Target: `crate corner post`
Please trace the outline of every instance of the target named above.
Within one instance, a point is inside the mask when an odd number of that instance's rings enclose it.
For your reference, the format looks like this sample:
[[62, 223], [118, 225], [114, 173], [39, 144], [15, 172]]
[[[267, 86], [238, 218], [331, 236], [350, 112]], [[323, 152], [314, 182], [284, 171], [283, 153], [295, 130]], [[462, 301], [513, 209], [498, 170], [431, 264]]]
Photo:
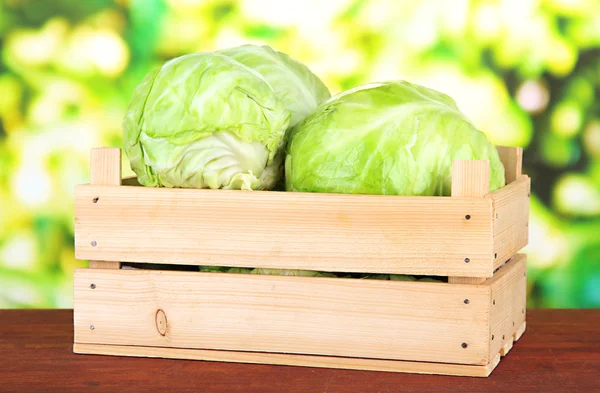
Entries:
[[[452, 178], [451, 193], [452, 197], [483, 197], [489, 193], [490, 181], [490, 164], [488, 160], [454, 160], [452, 167]], [[448, 282], [454, 284], [481, 284], [488, 278], [484, 277], [457, 277], [449, 276]], [[466, 263], [470, 258], [466, 257], [465, 260]]]
[[507, 185], [517, 180], [522, 174], [523, 149], [522, 147], [502, 146], [496, 146], [500, 159], [505, 169], [505, 176]]
[[[92, 148], [90, 155], [90, 184], [95, 185], [117, 186], [121, 185], [122, 170], [121, 165], [121, 157], [122, 153], [120, 148], [104, 148]], [[89, 268], [120, 269], [121, 262], [89, 260]]]

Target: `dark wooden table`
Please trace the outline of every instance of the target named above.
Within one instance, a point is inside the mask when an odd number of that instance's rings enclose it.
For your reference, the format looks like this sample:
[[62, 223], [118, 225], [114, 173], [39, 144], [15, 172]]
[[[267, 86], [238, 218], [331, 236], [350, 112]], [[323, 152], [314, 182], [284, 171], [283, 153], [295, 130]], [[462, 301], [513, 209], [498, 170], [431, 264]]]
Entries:
[[600, 392], [600, 310], [528, 310], [526, 332], [489, 378], [471, 378], [276, 366], [177, 360], [131, 358], [90, 355], [76, 355], [72, 353], [73, 330], [72, 323], [72, 310], [0, 310], [0, 392], [112, 392], [259, 392], [412, 392], [580, 392], [585, 393]]

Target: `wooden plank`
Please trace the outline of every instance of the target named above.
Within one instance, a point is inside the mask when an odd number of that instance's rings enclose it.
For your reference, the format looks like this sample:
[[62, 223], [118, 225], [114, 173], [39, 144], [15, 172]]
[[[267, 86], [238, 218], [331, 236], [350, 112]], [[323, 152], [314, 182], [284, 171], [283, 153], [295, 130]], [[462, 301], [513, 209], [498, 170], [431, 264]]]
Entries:
[[199, 360], [223, 362], [235, 362], [261, 364], [299, 366], [322, 368], [331, 368], [408, 373], [484, 377], [488, 377], [500, 361], [500, 355], [496, 356], [488, 365], [468, 365], [373, 359], [319, 356], [291, 354], [210, 350], [182, 348], [127, 346], [74, 343], [74, 352], [80, 354], [95, 354], [119, 356], [127, 356]]
[[457, 160], [453, 162], [452, 173], [452, 187], [451, 191], [452, 197], [482, 197], [489, 193], [490, 181], [490, 170], [489, 161], [485, 160]]
[[511, 183], [503, 188], [487, 195], [492, 200], [493, 208], [493, 239], [495, 260], [494, 263], [494, 269], [500, 266], [508, 259], [525, 247], [528, 243], [529, 224], [530, 188], [530, 178], [524, 175], [517, 180]]
[[[415, 274], [491, 277], [493, 270], [491, 200], [487, 198], [411, 197], [272, 192], [257, 192], [137, 187], [108, 187], [81, 185], [76, 187], [75, 206], [75, 246], [76, 258], [136, 262], [300, 269], [327, 271]], [[103, 203], [91, 204], [89, 200], [98, 195]], [[89, 245], [92, 240], [97, 240], [96, 248]]]
[[488, 279], [481, 277], [462, 277], [452, 276], [448, 278], [448, 282], [452, 284], [480, 284], [486, 281]]
[[90, 163], [90, 184], [101, 185], [121, 185], [121, 150], [118, 148], [95, 148], [91, 150]]
[[512, 347], [514, 340], [519, 338], [524, 330], [525, 318], [526, 296], [526, 254], [519, 254], [514, 257], [501, 268], [489, 282], [491, 288], [490, 341], [490, 357], [499, 352], [504, 357]]
[[[490, 170], [489, 161], [483, 160], [461, 161], [458, 160], [453, 162], [452, 173], [452, 197], [482, 197], [489, 192], [490, 178]], [[479, 284], [486, 280], [479, 276], [474, 277], [470, 276], [449, 276], [449, 283], [456, 284]]]
[[90, 268], [101, 269], [118, 269], [121, 267], [121, 263], [119, 262], [105, 261], [89, 261], [89, 266]]
[[522, 174], [522, 169], [523, 149], [520, 147], [496, 146], [500, 159], [505, 169], [505, 176], [507, 185], [517, 180]]
[[[490, 290], [489, 286], [453, 285], [449, 284], [311, 277], [268, 276], [219, 273], [199, 273], [164, 271], [77, 269], [75, 273], [75, 343], [250, 351], [405, 360], [484, 365], [488, 363], [489, 304]], [[163, 312], [167, 331], [157, 330], [157, 313]]]
[[[117, 186], [121, 185], [121, 150], [118, 148], [95, 148], [91, 150], [90, 159], [90, 183], [96, 185], [100, 185]], [[114, 269], [120, 269], [120, 261], [89, 260], [89, 268]], [[91, 197], [85, 202], [89, 205], [96, 205], [105, 201], [100, 201], [99, 197]], [[89, 241], [91, 247], [95, 247], [98, 241], [93, 239]]]
[[526, 329], [526, 322], [523, 322], [523, 323], [519, 329], [515, 332], [514, 337], [514, 341], [518, 341], [522, 336], [524, 333]]

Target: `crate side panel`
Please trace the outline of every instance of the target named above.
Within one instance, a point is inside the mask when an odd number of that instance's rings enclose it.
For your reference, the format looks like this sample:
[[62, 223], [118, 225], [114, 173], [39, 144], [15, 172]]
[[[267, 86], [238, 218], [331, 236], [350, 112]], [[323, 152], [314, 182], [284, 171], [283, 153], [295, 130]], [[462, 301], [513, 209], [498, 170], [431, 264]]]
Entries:
[[264, 276], [236, 274], [153, 271], [120, 271], [77, 269], [75, 279], [75, 342], [80, 343], [273, 352], [472, 364], [488, 364], [489, 300], [489, 287], [464, 285], [307, 277]]
[[522, 169], [523, 149], [520, 147], [500, 146], [496, 146], [500, 159], [503, 164], [505, 171], [506, 184], [509, 184], [515, 181], [520, 177], [522, 173]]
[[530, 178], [526, 176], [521, 176], [518, 180], [499, 190], [489, 195], [493, 205], [493, 216], [494, 252], [496, 256], [494, 264], [494, 269], [503, 264], [506, 260], [513, 256], [528, 244], [530, 197]]
[[100, 354], [105, 355], [200, 360], [224, 362], [236, 362], [262, 364], [300, 366], [322, 368], [331, 368], [424, 374], [448, 375], [481, 377], [487, 377], [499, 363], [499, 356], [487, 365], [469, 365], [391, 360], [306, 355], [256, 352], [249, 352], [214, 350], [159, 347], [125, 346], [93, 344], [76, 344], [74, 346], [74, 352], [80, 354]]
[[283, 268], [351, 272], [396, 273], [491, 277], [493, 260], [492, 245], [491, 200], [487, 198], [401, 197], [296, 193], [166, 189], [139, 187], [102, 187], [85, 185], [76, 187], [75, 247], [77, 258], [138, 262]]
[[[510, 348], [517, 332], [525, 324], [526, 308], [526, 254], [518, 254], [509, 261], [498, 271], [490, 283], [491, 288], [490, 347], [490, 356], [494, 356], [503, 348]], [[491, 335], [495, 338], [491, 341]]]

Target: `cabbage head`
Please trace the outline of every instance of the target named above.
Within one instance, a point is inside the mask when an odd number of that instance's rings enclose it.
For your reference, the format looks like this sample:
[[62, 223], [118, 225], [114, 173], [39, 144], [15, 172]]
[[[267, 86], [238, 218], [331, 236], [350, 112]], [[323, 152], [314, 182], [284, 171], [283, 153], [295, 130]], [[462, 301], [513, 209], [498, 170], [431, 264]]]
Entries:
[[123, 121], [124, 149], [141, 185], [150, 186], [226, 189], [271, 189], [281, 177], [284, 152], [288, 129], [315, 109], [319, 103], [330, 96], [326, 87], [308, 68], [285, 55], [268, 47], [247, 45], [218, 52], [188, 54], [171, 60], [150, 72], [135, 90]]
[[288, 269], [290, 270], [282, 269], [260, 268], [256, 268], [251, 271], [251, 274], [270, 275], [293, 276], [318, 277], [335, 277], [335, 275], [331, 273], [314, 271], [308, 270], [296, 270]]
[[488, 140], [459, 110], [453, 99], [444, 94], [431, 89], [404, 81], [391, 81], [360, 86], [341, 93], [324, 102], [309, 116], [295, 127], [288, 143], [285, 167], [286, 189], [292, 191], [361, 194], [410, 195], [428, 195], [432, 196], [451, 195], [451, 173], [453, 160], [489, 160], [491, 169], [490, 191], [503, 187], [505, 180], [504, 169], [495, 147]]

